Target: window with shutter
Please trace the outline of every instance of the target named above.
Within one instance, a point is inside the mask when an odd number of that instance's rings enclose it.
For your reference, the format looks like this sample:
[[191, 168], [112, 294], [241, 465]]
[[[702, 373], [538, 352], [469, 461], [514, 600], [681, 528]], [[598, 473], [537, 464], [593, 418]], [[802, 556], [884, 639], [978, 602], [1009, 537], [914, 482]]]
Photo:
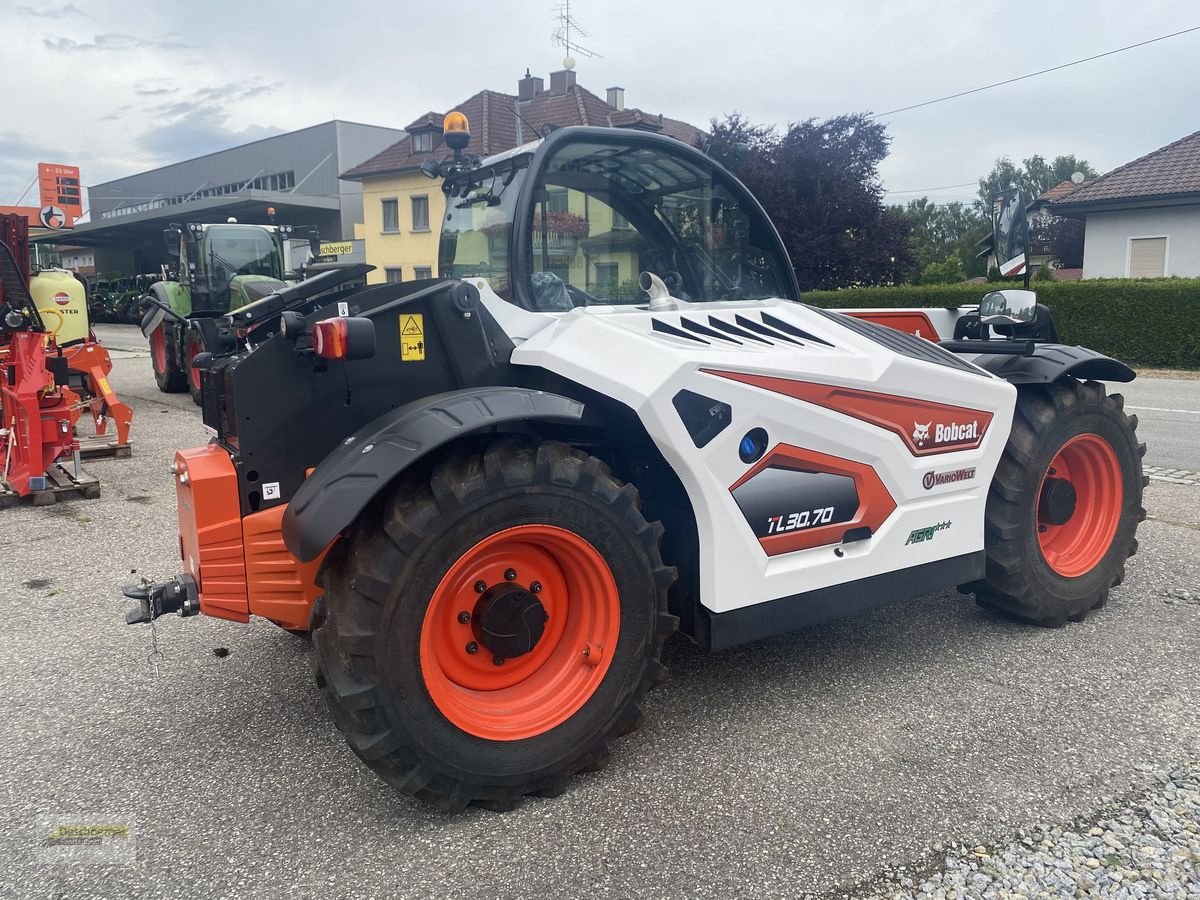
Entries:
[[1129, 278], [1158, 278], [1166, 276], [1165, 270], [1167, 243], [1167, 237], [1149, 237], [1130, 239]]

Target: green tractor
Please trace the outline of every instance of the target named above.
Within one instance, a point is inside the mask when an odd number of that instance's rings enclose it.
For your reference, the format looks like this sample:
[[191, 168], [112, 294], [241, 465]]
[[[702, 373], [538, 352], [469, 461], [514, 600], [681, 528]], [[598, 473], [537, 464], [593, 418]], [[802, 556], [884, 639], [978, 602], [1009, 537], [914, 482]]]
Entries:
[[191, 361], [214, 344], [220, 319], [233, 311], [277, 291], [297, 277], [287, 270], [287, 241], [294, 235], [307, 238], [314, 256], [319, 253], [319, 234], [314, 226], [238, 224], [233, 218], [224, 224], [172, 224], [163, 230], [168, 252], [177, 261], [173, 271], [168, 266], [166, 278], [151, 285], [143, 298], [147, 310], [139, 325], [149, 342], [156, 383], [162, 392], [190, 392], [195, 403], [200, 404], [200, 378]]

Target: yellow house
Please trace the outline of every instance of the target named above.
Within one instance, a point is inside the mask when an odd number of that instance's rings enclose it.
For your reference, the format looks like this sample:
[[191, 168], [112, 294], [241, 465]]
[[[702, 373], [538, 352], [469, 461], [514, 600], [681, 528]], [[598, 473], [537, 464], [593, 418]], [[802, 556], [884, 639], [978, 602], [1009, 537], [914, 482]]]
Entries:
[[[438, 241], [446, 204], [439, 179], [430, 179], [420, 172], [421, 162], [447, 157], [442, 131], [443, 115], [431, 111], [405, 127], [407, 137], [340, 176], [363, 183], [364, 223], [355, 227], [355, 237], [365, 241], [366, 262], [377, 267], [368, 277], [370, 284], [437, 277]], [[549, 89], [545, 89], [541, 78], [528, 74], [519, 80], [517, 95], [481, 90], [453, 108], [467, 115], [473, 135], [468, 152], [479, 157], [501, 152], [541, 138], [546, 130], [571, 125], [633, 128], [663, 133], [693, 145], [703, 133], [687, 123], [625, 107], [623, 88], [609, 88], [605, 100], [578, 85], [573, 71], [551, 72]], [[626, 226], [610, 209], [584, 208], [584, 197], [562, 195], [547, 200], [547, 215], [557, 220], [548, 226], [545, 244], [549, 259], [570, 273], [574, 284], [625, 283], [636, 277], [636, 256], [614, 250], [610, 240], [603, 254], [589, 252], [588, 239]]]

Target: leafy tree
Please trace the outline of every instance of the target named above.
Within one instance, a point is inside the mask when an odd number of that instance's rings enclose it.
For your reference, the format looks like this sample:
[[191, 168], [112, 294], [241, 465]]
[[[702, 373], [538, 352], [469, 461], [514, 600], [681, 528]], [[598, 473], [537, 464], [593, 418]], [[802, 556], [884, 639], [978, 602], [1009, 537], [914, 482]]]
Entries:
[[937, 204], [924, 197], [909, 201], [905, 207], [893, 207], [903, 212], [911, 226], [910, 246], [914, 257], [914, 264], [906, 279], [926, 284], [923, 273], [928, 266], [956, 259], [966, 279], [985, 275], [985, 261], [977, 256], [977, 242], [990, 230], [990, 221], [972, 205], [956, 202]]
[[912, 267], [909, 220], [902, 212], [884, 207], [877, 167], [886, 156], [889, 142], [885, 126], [861, 114], [844, 115], [825, 120], [810, 119], [792, 124], [782, 133], [771, 127], [751, 124], [736, 112], [721, 121], [713, 120], [705, 149], [715, 158], [731, 166], [759, 200], [781, 234], [802, 290], [894, 283]]
[[1023, 160], [1021, 166], [1017, 166], [1006, 156], [998, 158], [989, 174], [979, 180], [979, 191], [976, 207], [978, 211], [990, 217], [993, 199], [997, 193], [1012, 187], [1022, 188], [1028, 202], [1061, 182], [1069, 180], [1075, 172], [1081, 172], [1087, 180], [1096, 177], [1097, 173], [1088, 162], [1073, 155], [1059, 155], [1048, 163], [1041, 155], [1035, 155]]
[[919, 279], [916, 283], [925, 285], [957, 283], [965, 281], [967, 277], [960, 259], [957, 255], [953, 255], [943, 262], [930, 262], [920, 272]]

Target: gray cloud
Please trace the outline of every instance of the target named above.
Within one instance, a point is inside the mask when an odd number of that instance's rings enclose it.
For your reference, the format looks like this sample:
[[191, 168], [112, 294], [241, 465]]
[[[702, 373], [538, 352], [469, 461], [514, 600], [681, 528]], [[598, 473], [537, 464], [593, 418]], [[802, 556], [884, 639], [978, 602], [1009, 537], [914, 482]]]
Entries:
[[[38, 162], [64, 162], [70, 159], [61, 149], [38, 143], [16, 132], [4, 131], [0, 133], [0, 206], [14, 203], [36, 175]], [[36, 185], [30, 195], [35, 198], [32, 202], [36, 203], [37, 190]], [[26, 196], [25, 204], [30, 202]]]
[[155, 127], [136, 138], [138, 149], [165, 160], [176, 160], [200, 155], [279, 133], [284, 130], [276, 126], [255, 124], [242, 129], [228, 128], [228, 104], [272, 93], [278, 89], [279, 83], [238, 82], [200, 88], [188, 98], [156, 104], [148, 109], [154, 114]]
[[163, 86], [155, 86], [147, 84], [138, 87], [133, 90], [135, 94], [142, 97], [159, 96], [174, 94], [180, 91], [178, 87], [162, 85]]
[[132, 105], [122, 105], [113, 112], [100, 117], [99, 116], [99, 121], [117, 121], [123, 118], [123, 114], [133, 108]]
[[90, 42], [80, 42], [67, 37], [48, 36], [43, 38], [43, 45], [48, 49], [58, 52], [89, 52], [93, 51], [116, 52], [135, 50], [170, 50], [188, 48], [194, 46], [180, 40], [178, 35], [172, 33], [159, 38], [149, 38], [119, 33], [96, 34]]
[[58, 19], [74, 15], [89, 17], [87, 13], [73, 4], [67, 4], [62, 6], [49, 8], [37, 8], [24, 5], [16, 7], [16, 12], [32, 17], [52, 19]]

